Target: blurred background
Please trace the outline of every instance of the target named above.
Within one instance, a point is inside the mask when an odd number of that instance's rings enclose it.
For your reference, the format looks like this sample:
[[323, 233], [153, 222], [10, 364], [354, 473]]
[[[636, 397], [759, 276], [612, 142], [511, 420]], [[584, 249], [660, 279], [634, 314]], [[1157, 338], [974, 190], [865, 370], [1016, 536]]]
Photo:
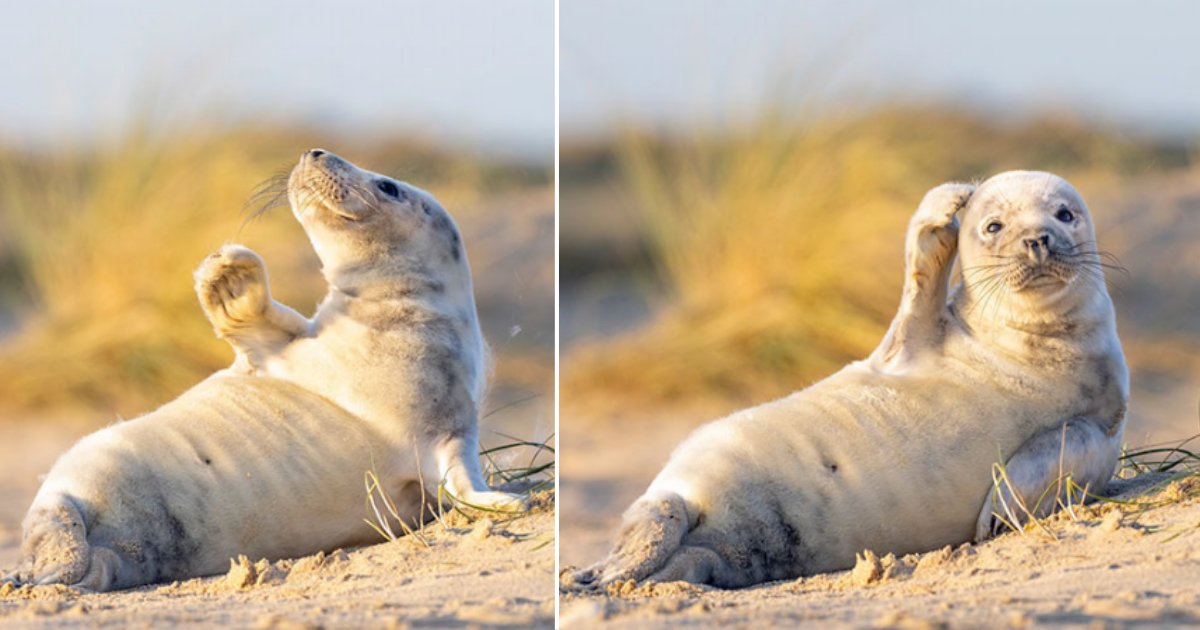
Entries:
[[1108, 276], [1133, 383], [1127, 438], [1130, 446], [1181, 441], [1200, 432], [1200, 115], [1200, 42], [1189, 32], [1200, 19], [1200, 6], [1155, 0], [1137, 6], [1101, 1], [966, 3], [927, 0], [907, 3], [614, 0], [607, 2], [564, 2], [561, 11], [561, 291], [562, 563], [580, 565], [599, 559], [624, 507], [646, 487], [681, 438], [702, 422], [803, 387], [868, 354], [881, 338], [899, 302], [904, 227], [925, 191], [947, 180], [974, 180], [1015, 168], [1051, 170], [1071, 179], [1087, 200], [1099, 227], [1099, 246], [1117, 256], [1129, 273]]
[[[228, 345], [215, 338], [194, 297], [191, 270], [224, 242], [239, 241], [264, 254], [277, 298], [309, 314], [326, 291], [311, 246], [286, 206], [251, 221], [247, 202], [258, 183], [290, 169], [304, 149], [324, 147], [366, 168], [403, 179], [434, 193], [460, 223], [473, 267], [480, 314], [497, 363], [483, 431], [484, 445], [550, 438], [553, 432], [554, 322], [554, 6], [549, 0], [438, 3], [358, 0], [333, 4], [268, 0], [165, 3], [119, 0], [112, 2], [0, 3], [5, 54], [0, 63], [0, 454], [0, 568], [19, 537], [19, 522], [44, 471], [77, 437], [121, 418], [133, 418], [169, 400], [233, 359]], [[531, 451], [509, 450], [500, 458], [527, 459]]]

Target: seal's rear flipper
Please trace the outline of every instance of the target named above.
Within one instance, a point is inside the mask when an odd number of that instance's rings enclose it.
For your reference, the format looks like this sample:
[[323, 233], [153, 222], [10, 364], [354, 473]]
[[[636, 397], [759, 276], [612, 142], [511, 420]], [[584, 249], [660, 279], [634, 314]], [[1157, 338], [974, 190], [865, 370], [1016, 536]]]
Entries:
[[702, 546], [683, 545], [680, 549], [671, 555], [663, 568], [650, 575], [648, 579], [655, 582], [665, 582], [682, 581], [694, 584], [711, 584], [727, 578], [731, 581], [736, 580], [736, 574], [730, 568], [727, 562], [714, 550]]
[[117, 582], [117, 577], [122, 566], [122, 562], [116, 552], [105, 547], [93, 546], [90, 549], [90, 563], [87, 573], [78, 581], [70, 585], [79, 589], [97, 592], [103, 592], [122, 587]]
[[1004, 520], [1011, 526], [1020, 527], [1031, 518], [1043, 518], [1065, 504], [1083, 502], [1088, 496], [1102, 492], [1115, 471], [1120, 452], [1121, 432], [1109, 436], [1102, 422], [1088, 418], [1074, 418], [1057, 427], [1042, 432], [1027, 440], [1009, 459], [1003, 469], [996, 468], [996, 481], [988, 493], [978, 519], [975, 540], [980, 542], [1000, 533]]
[[93, 547], [88, 543], [85, 520], [76, 503], [68, 497], [59, 496], [47, 501], [39, 501], [25, 518], [24, 527], [25, 533], [21, 551], [21, 563], [15, 574], [14, 583], [39, 585], [60, 584], [96, 591], [105, 591], [113, 588], [122, 562], [114, 551], [101, 547]]
[[644, 494], [626, 512], [623, 518], [623, 524], [613, 549], [604, 560], [586, 569], [570, 574], [571, 587], [583, 589], [603, 587], [614, 582], [628, 580], [641, 581], [663, 568], [669, 558], [680, 546], [684, 536], [691, 527], [684, 499], [676, 493]]

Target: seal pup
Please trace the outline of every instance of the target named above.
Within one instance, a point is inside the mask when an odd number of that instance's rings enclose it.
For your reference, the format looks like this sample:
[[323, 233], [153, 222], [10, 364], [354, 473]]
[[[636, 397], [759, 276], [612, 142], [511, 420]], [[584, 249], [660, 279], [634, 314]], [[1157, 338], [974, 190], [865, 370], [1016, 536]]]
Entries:
[[[1048, 514], [1066, 494], [1065, 475], [1092, 492], [1101, 492], [1117, 466], [1128, 396], [1128, 377], [1089, 210], [1071, 184], [1053, 174], [1021, 171], [998, 174], [977, 187], [950, 182], [928, 191], [906, 230], [904, 287], [898, 312], [879, 347], [866, 358], [797, 393], [702, 426], [678, 446], [647, 491], [626, 512], [611, 553], [597, 565], [564, 575], [565, 589], [590, 589], [625, 580], [685, 581], [729, 588], [849, 568], [861, 549], [902, 555], [989, 537], [997, 531], [996, 506], [1022, 499], [1035, 515]], [[948, 297], [950, 273], [957, 254], [963, 278]], [[994, 489], [994, 464], [1003, 463], [1010, 484]]]
[[200, 302], [217, 335], [235, 347], [236, 361], [152, 413], [106, 428], [82, 439], [53, 465], [24, 521], [20, 564], [10, 580], [20, 584], [60, 583], [99, 592], [221, 572], [236, 555], [272, 558], [293, 557], [372, 541], [376, 536], [366, 524], [364, 474], [372, 468], [409, 523], [423, 522], [423, 497], [442, 484], [450, 494], [473, 506], [519, 509], [519, 498], [487, 488], [478, 460], [478, 417], [488, 375], [487, 350], [480, 332], [466, 252], [454, 221], [431, 195], [411, 185], [357, 167], [331, 153], [315, 149], [304, 153], [287, 180], [287, 198], [321, 260], [329, 291], [311, 320], [272, 299], [263, 259], [240, 245], [227, 245], [205, 260], [194, 275]]

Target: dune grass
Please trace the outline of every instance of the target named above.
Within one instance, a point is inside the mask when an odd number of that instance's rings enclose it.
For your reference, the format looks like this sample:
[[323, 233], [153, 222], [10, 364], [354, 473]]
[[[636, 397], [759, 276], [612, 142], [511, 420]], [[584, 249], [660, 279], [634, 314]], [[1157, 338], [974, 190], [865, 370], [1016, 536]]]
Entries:
[[757, 120], [734, 134], [666, 137], [634, 130], [614, 146], [622, 184], [632, 197], [656, 270], [669, 294], [669, 303], [650, 324], [619, 339], [578, 349], [563, 366], [564, 403], [585, 398], [592, 406], [615, 400], [638, 403], [712, 399], [738, 405], [789, 391], [834, 371], [848, 360], [865, 356], [881, 337], [899, 299], [903, 229], [926, 189], [948, 180], [971, 180], [1012, 168], [1049, 169], [1081, 182], [1111, 181], [1146, 169], [1183, 166], [1190, 160], [1186, 149], [1132, 139], [1060, 117], [1004, 125], [954, 109], [917, 107], [848, 115], [818, 111], [764, 110]]
[[[0, 351], [0, 399], [8, 405], [37, 407], [67, 401], [106, 406], [150, 396], [152, 392], [177, 392], [229, 358], [229, 352], [216, 341], [194, 302], [190, 272], [209, 251], [237, 236], [245, 193], [279, 164], [246, 154], [232, 138], [166, 144], [138, 136], [98, 156], [55, 155], [36, 161], [6, 162], [0, 170], [4, 195], [0, 211], [23, 295], [28, 299], [20, 332], [6, 339]], [[280, 222], [271, 216], [262, 231], [280, 232]]]
[[314, 253], [287, 208], [278, 208], [251, 222], [245, 205], [258, 183], [290, 168], [303, 149], [326, 145], [369, 167], [419, 182], [461, 214], [477, 200], [479, 187], [545, 177], [515, 167], [487, 165], [465, 156], [445, 154], [415, 142], [381, 141], [369, 145], [338, 141], [305, 129], [213, 128], [163, 132], [137, 128], [111, 144], [90, 148], [60, 147], [45, 151], [0, 149], [0, 283], [0, 304], [15, 311], [16, 329], [0, 332], [0, 406], [12, 413], [51, 408], [76, 407], [130, 416], [171, 398], [230, 360], [233, 352], [214, 336], [193, 295], [192, 269], [222, 243], [238, 240], [261, 252], [268, 263], [276, 296], [306, 313], [312, 310], [324, 290]]
[[1121, 469], [1118, 476], [1127, 477], [1145, 473], [1181, 472], [1187, 474], [1200, 474], [1200, 449], [1195, 446], [1200, 440], [1200, 433], [1177, 442], [1162, 444], [1155, 444], [1133, 449], [1125, 449], [1121, 457]]
[[[427, 523], [436, 523], [445, 530], [453, 525], [447, 519], [447, 510], [469, 523], [485, 516], [500, 525], [521, 518], [553, 501], [556, 464], [554, 459], [553, 434], [538, 443], [504, 435], [508, 441], [482, 450], [479, 455], [485, 463], [485, 475], [490, 487], [514, 493], [527, 505], [524, 509], [507, 509], [476, 505], [452, 494], [445, 486], [444, 480], [438, 483], [436, 497], [423, 492], [417, 515], [401, 515], [395, 501], [383, 486], [374, 465], [363, 475], [368, 515], [363, 521], [385, 540], [392, 542], [406, 536], [427, 548], [431, 546], [429, 538], [423, 530]], [[420, 486], [425, 488], [425, 479], [418, 478]]]

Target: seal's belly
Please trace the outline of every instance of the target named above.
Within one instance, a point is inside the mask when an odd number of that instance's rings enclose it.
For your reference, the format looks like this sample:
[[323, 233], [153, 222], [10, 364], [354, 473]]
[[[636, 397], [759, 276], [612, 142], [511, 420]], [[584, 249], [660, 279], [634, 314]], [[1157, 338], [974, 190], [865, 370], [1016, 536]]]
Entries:
[[678, 493], [713, 519], [709, 525], [719, 528], [722, 515], [736, 515], [729, 502], [770, 502], [779, 506], [783, 519], [798, 529], [807, 551], [804, 573], [841, 569], [853, 565], [855, 553], [868, 548], [880, 553], [909, 553], [967, 541], [972, 537], [979, 510], [991, 484], [993, 463], [1005, 461], [1029, 436], [1062, 420], [1055, 405], [1013, 399], [1008, 395], [969, 383], [933, 376], [905, 377], [866, 373], [852, 366], [826, 380], [780, 400], [744, 411], [700, 428], [679, 447], [654, 484]]
[[76, 500], [89, 522], [88, 542], [120, 550], [133, 564], [143, 564], [148, 575], [192, 575], [219, 572], [228, 567], [228, 559], [242, 553], [252, 558], [292, 557], [371, 540], [375, 535], [366, 524], [364, 474], [374, 467], [385, 480], [398, 468], [416, 469], [415, 462], [396, 462], [406, 458], [360, 420], [322, 398], [281, 380], [217, 375], [205, 381], [172, 402], [141, 418], [109, 427], [82, 440], [56, 464], [39, 494], [64, 494]]

